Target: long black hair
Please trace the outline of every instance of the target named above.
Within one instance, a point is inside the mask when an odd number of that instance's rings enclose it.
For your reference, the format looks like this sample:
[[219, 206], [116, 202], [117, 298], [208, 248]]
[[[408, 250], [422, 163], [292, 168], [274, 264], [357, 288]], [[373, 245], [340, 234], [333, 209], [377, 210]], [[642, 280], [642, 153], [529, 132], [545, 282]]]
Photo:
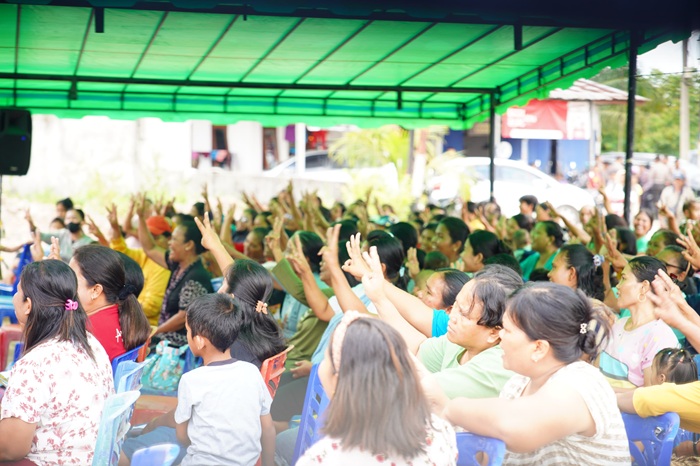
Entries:
[[403, 267], [404, 259], [404, 250], [401, 241], [390, 234], [380, 230], [375, 230], [368, 235], [368, 247], [376, 246], [380, 261], [385, 267], [385, 275], [386, 279], [402, 290], [406, 290], [409, 281], [409, 277]]
[[94, 360], [94, 354], [88, 342], [86, 326], [88, 318], [80, 303], [76, 310], [66, 310], [66, 303], [69, 299], [79, 303], [77, 290], [78, 286], [76, 275], [68, 265], [58, 260], [44, 260], [27, 264], [24, 268], [20, 277], [20, 286], [23, 296], [23, 301], [31, 299], [31, 309], [26, 322], [23, 337], [25, 346], [24, 354], [46, 341], [56, 337], [60, 341], [66, 341], [83, 348], [90, 358]]
[[442, 299], [444, 307], [449, 307], [454, 305], [457, 296], [463, 287], [470, 279], [466, 273], [456, 269], [450, 268], [442, 268], [437, 270], [434, 272], [442, 275], [442, 279], [444, 284], [442, 292]]
[[557, 360], [567, 364], [580, 360], [584, 354], [589, 356], [592, 361], [603, 348], [610, 334], [609, 324], [602, 313], [594, 312], [589, 299], [582, 292], [563, 285], [546, 282], [528, 283], [514, 292], [507, 304], [507, 314], [519, 328], [532, 340], [543, 340], [548, 342]]
[[561, 247], [559, 252], [565, 259], [568, 266], [575, 269], [577, 277], [577, 289], [581, 290], [586, 296], [603, 301], [605, 292], [603, 281], [603, 263], [602, 258], [594, 256], [584, 245], [578, 244], [568, 244]]
[[470, 229], [464, 221], [456, 217], [445, 217], [440, 220], [439, 224], [443, 225], [448, 231], [452, 243], [461, 242], [460, 248], [458, 252], [461, 253], [464, 248], [466, 240], [470, 233]]
[[484, 230], [476, 230], [468, 236], [467, 241], [471, 246], [474, 255], [481, 254], [483, 258], [482, 261], [485, 261], [491, 257], [500, 254], [512, 254], [512, 251], [495, 233]]
[[78, 265], [83, 276], [89, 286], [101, 285], [107, 303], [118, 305], [119, 322], [121, 328], [124, 347], [128, 351], [144, 344], [150, 335], [151, 327], [136, 296], [137, 289], [136, 284], [127, 282], [125, 269], [122, 260], [117, 252], [107, 247], [95, 244], [89, 244], [76, 249], [73, 257]]
[[270, 272], [253, 260], [236, 260], [225, 272], [228, 288], [227, 292], [234, 295], [237, 310], [240, 312], [241, 324], [238, 336], [238, 340], [261, 362], [282, 352], [286, 346], [276, 322], [270, 315], [255, 311], [258, 301], [265, 303], [269, 301], [273, 288], [273, 281]]

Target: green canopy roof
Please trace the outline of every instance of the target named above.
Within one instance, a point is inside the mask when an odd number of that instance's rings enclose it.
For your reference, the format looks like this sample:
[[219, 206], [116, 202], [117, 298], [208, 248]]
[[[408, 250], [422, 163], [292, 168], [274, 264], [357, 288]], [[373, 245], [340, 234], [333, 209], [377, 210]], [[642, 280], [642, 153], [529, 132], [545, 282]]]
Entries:
[[[167, 121], [211, 119], [216, 125], [254, 119], [269, 127], [299, 122], [315, 125], [350, 123], [368, 127], [394, 122], [409, 127], [443, 124], [464, 129], [487, 117], [492, 98], [499, 111], [535, 97], [543, 97], [553, 88], [566, 87], [578, 78], [591, 76], [606, 66], [622, 66], [627, 60], [631, 33], [626, 30], [538, 25], [504, 24], [502, 20], [471, 22], [456, 21], [375, 19], [357, 14], [352, 18], [291, 15], [187, 11], [172, 11], [171, 2], [95, 1], [67, 7], [52, 1], [12, 3], [0, 1], [0, 106], [26, 107], [37, 113], [51, 113], [65, 118], [96, 114], [125, 119], [155, 116]], [[688, 33], [665, 25], [640, 32], [640, 54], [669, 39], [678, 40]], [[91, 8], [105, 4], [135, 8]], [[200, 2], [213, 9], [218, 2]], [[96, 32], [104, 22], [104, 33]]]

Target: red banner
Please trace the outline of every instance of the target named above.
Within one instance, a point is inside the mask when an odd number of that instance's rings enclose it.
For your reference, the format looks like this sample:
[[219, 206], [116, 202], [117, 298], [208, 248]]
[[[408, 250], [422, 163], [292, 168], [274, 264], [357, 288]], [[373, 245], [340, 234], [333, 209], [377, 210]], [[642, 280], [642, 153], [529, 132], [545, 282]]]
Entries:
[[510, 107], [502, 118], [502, 137], [518, 139], [548, 139], [552, 140], [567, 139], [567, 119], [568, 107], [566, 101], [556, 100], [540, 100], [534, 99], [524, 107]]

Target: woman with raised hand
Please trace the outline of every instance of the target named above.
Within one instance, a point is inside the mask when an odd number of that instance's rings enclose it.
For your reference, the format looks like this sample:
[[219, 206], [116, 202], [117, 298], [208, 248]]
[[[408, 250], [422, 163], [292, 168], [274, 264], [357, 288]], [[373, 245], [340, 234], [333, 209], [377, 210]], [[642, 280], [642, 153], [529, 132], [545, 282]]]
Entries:
[[547, 273], [551, 282], [567, 286], [573, 289], [580, 289], [586, 296], [603, 301], [605, 290], [603, 283], [603, 270], [604, 258], [599, 255], [594, 255], [583, 244], [568, 244], [561, 247], [552, 264], [552, 270]]
[[640, 256], [631, 260], [623, 270], [618, 287], [618, 309], [628, 308], [631, 316], [621, 318], [613, 325], [611, 337], [600, 357], [599, 366], [614, 387], [620, 391], [650, 384], [652, 375], [652, 361], [658, 350], [678, 346], [678, 340], [671, 328], [656, 316], [656, 307], [649, 295], [654, 293], [652, 282], [660, 270], [666, 272], [666, 268], [660, 260], [647, 256]]
[[[330, 402], [324, 415], [323, 438], [309, 448], [296, 464], [300, 466], [331, 464], [337, 466], [394, 464], [398, 466], [413, 465], [434, 465], [449, 466], [455, 464], [457, 453], [454, 430], [445, 421], [432, 414], [410, 355], [400, 335], [386, 323], [373, 318], [362, 318], [357, 312], [347, 312], [335, 331], [318, 371], [319, 377]], [[358, 397], [358, 393], [369, 393], [373, 395]]]
[[185, 310], [191, 301], [200, 296], [213, 292], [210, 273], [205, 269], [200, 256], [205, 250], [201, 243], [203, 237], [194, 221], [184, 221], [175, 227], [169, 240], [167, 250], [157, 245], [148, 229], [145, 204], [142, 198], [137, 211], [139, 218], [139, 239], [145, 252], [149, 258], [161, 266], [169, 269], [171, 273], [165, 293], [157, 330], [158, 339], [166, 339], [174, 346], [182, 346], [187, 344], [185, 325], [186, 314]]
[[505, 442], [507, 450], [503, 465], [573, 466], [598, 464], [613, 465], [629, 465], [630, 457], [625, 429], [613, 390], [596, 368], [581, 360], [585, 357], [594, 358], [605, 342], [610, 329], [604, 319], [592, 310], [589, 299], [582, 293], [554, 283], [537, 283], [520, 288], [509, 299], [500, 334], [504, 366], [517, 373], [505, 386], [498, 399], [475, 399], [459, 398], [449, 401], [429, 378], [423, 380], [435, 409], [453, 424], [476, 434], [498, 438]]
[[286, 346], [278, 326], [274, 319], [267, 311], [267, 306], [273, 287], [272, 276], [263, 266], [253, 260], [245, 259], [233, 260], [205, 214], [204, 223], [198, 219], [194, 220], [202, 235], [202, 246], [211, 252], [224, 274], [224, 283], [217, 292], [231, 294], [237, 301], [237, 308], [241, 313], [241, 327], [237, 339], [231, 347], [231, 357], [251, 363], [260, 368], [265, 360], [283, 351]]
[[26, 466], [49, 464], [91, 464], [94, 452], [102, 410], [106, 399], [114, 390], [110, 361], [100, 342], [86, 329], [88, 318], [78, 299], [78, 281], [75, 274], [68, 265], [59, 260], [43, 260], [28, 264], [23, 270], [13, 302], [17, 319], [23, 327], [24, 352], [13, 367], [0, 409], [0, 461]]
[[449, 397], [466, 396], [477, 398], [496, 396], [513, 373], [503, 368], [499, 334], [506, 297], [522, 284], [522, 280], [513, 270], [501, 265], [489, 265], [479, 272], [479, 276], [466, 283], [458, 294], [450, 314], [446, 334], [436, 338], [428, 338], [403, 318], [387, 295], [381, 275], [382, 268], [374, 248], [370, 248], [370, 252], [364, 254], [366, 262], [372, 267], [362, 278], [367, 295], [371, 298], [381, 317], [401, 334], [411, 352], [416, 354], [430, 372], [434, 373], [439, 385]]
[[111, 361], [116, 357], [142, 345], [147, 341], [151, 330], [150, 325], [137, 298], [137, 286], [127, 280], [125, 268], [119, 253], [107, 247], [91, 243], [76, 250], [70, 262], [70, 266], [78, 278], [78, 290], [81, 304], [89, 318], [88, 329], [104, 347]]

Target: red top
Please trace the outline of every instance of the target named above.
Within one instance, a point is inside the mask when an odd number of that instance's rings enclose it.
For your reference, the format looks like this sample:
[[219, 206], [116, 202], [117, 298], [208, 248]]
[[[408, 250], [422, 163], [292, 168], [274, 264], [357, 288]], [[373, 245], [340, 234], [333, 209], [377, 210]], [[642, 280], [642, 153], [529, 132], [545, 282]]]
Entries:
[[126, 352], [123, 341], [118, 312], [118, 304], [106, 307], [99, 311], [89, 316], [89, 322], [88, 329], [102, 345], [111, 361], [116, 357], [121, 355]]

